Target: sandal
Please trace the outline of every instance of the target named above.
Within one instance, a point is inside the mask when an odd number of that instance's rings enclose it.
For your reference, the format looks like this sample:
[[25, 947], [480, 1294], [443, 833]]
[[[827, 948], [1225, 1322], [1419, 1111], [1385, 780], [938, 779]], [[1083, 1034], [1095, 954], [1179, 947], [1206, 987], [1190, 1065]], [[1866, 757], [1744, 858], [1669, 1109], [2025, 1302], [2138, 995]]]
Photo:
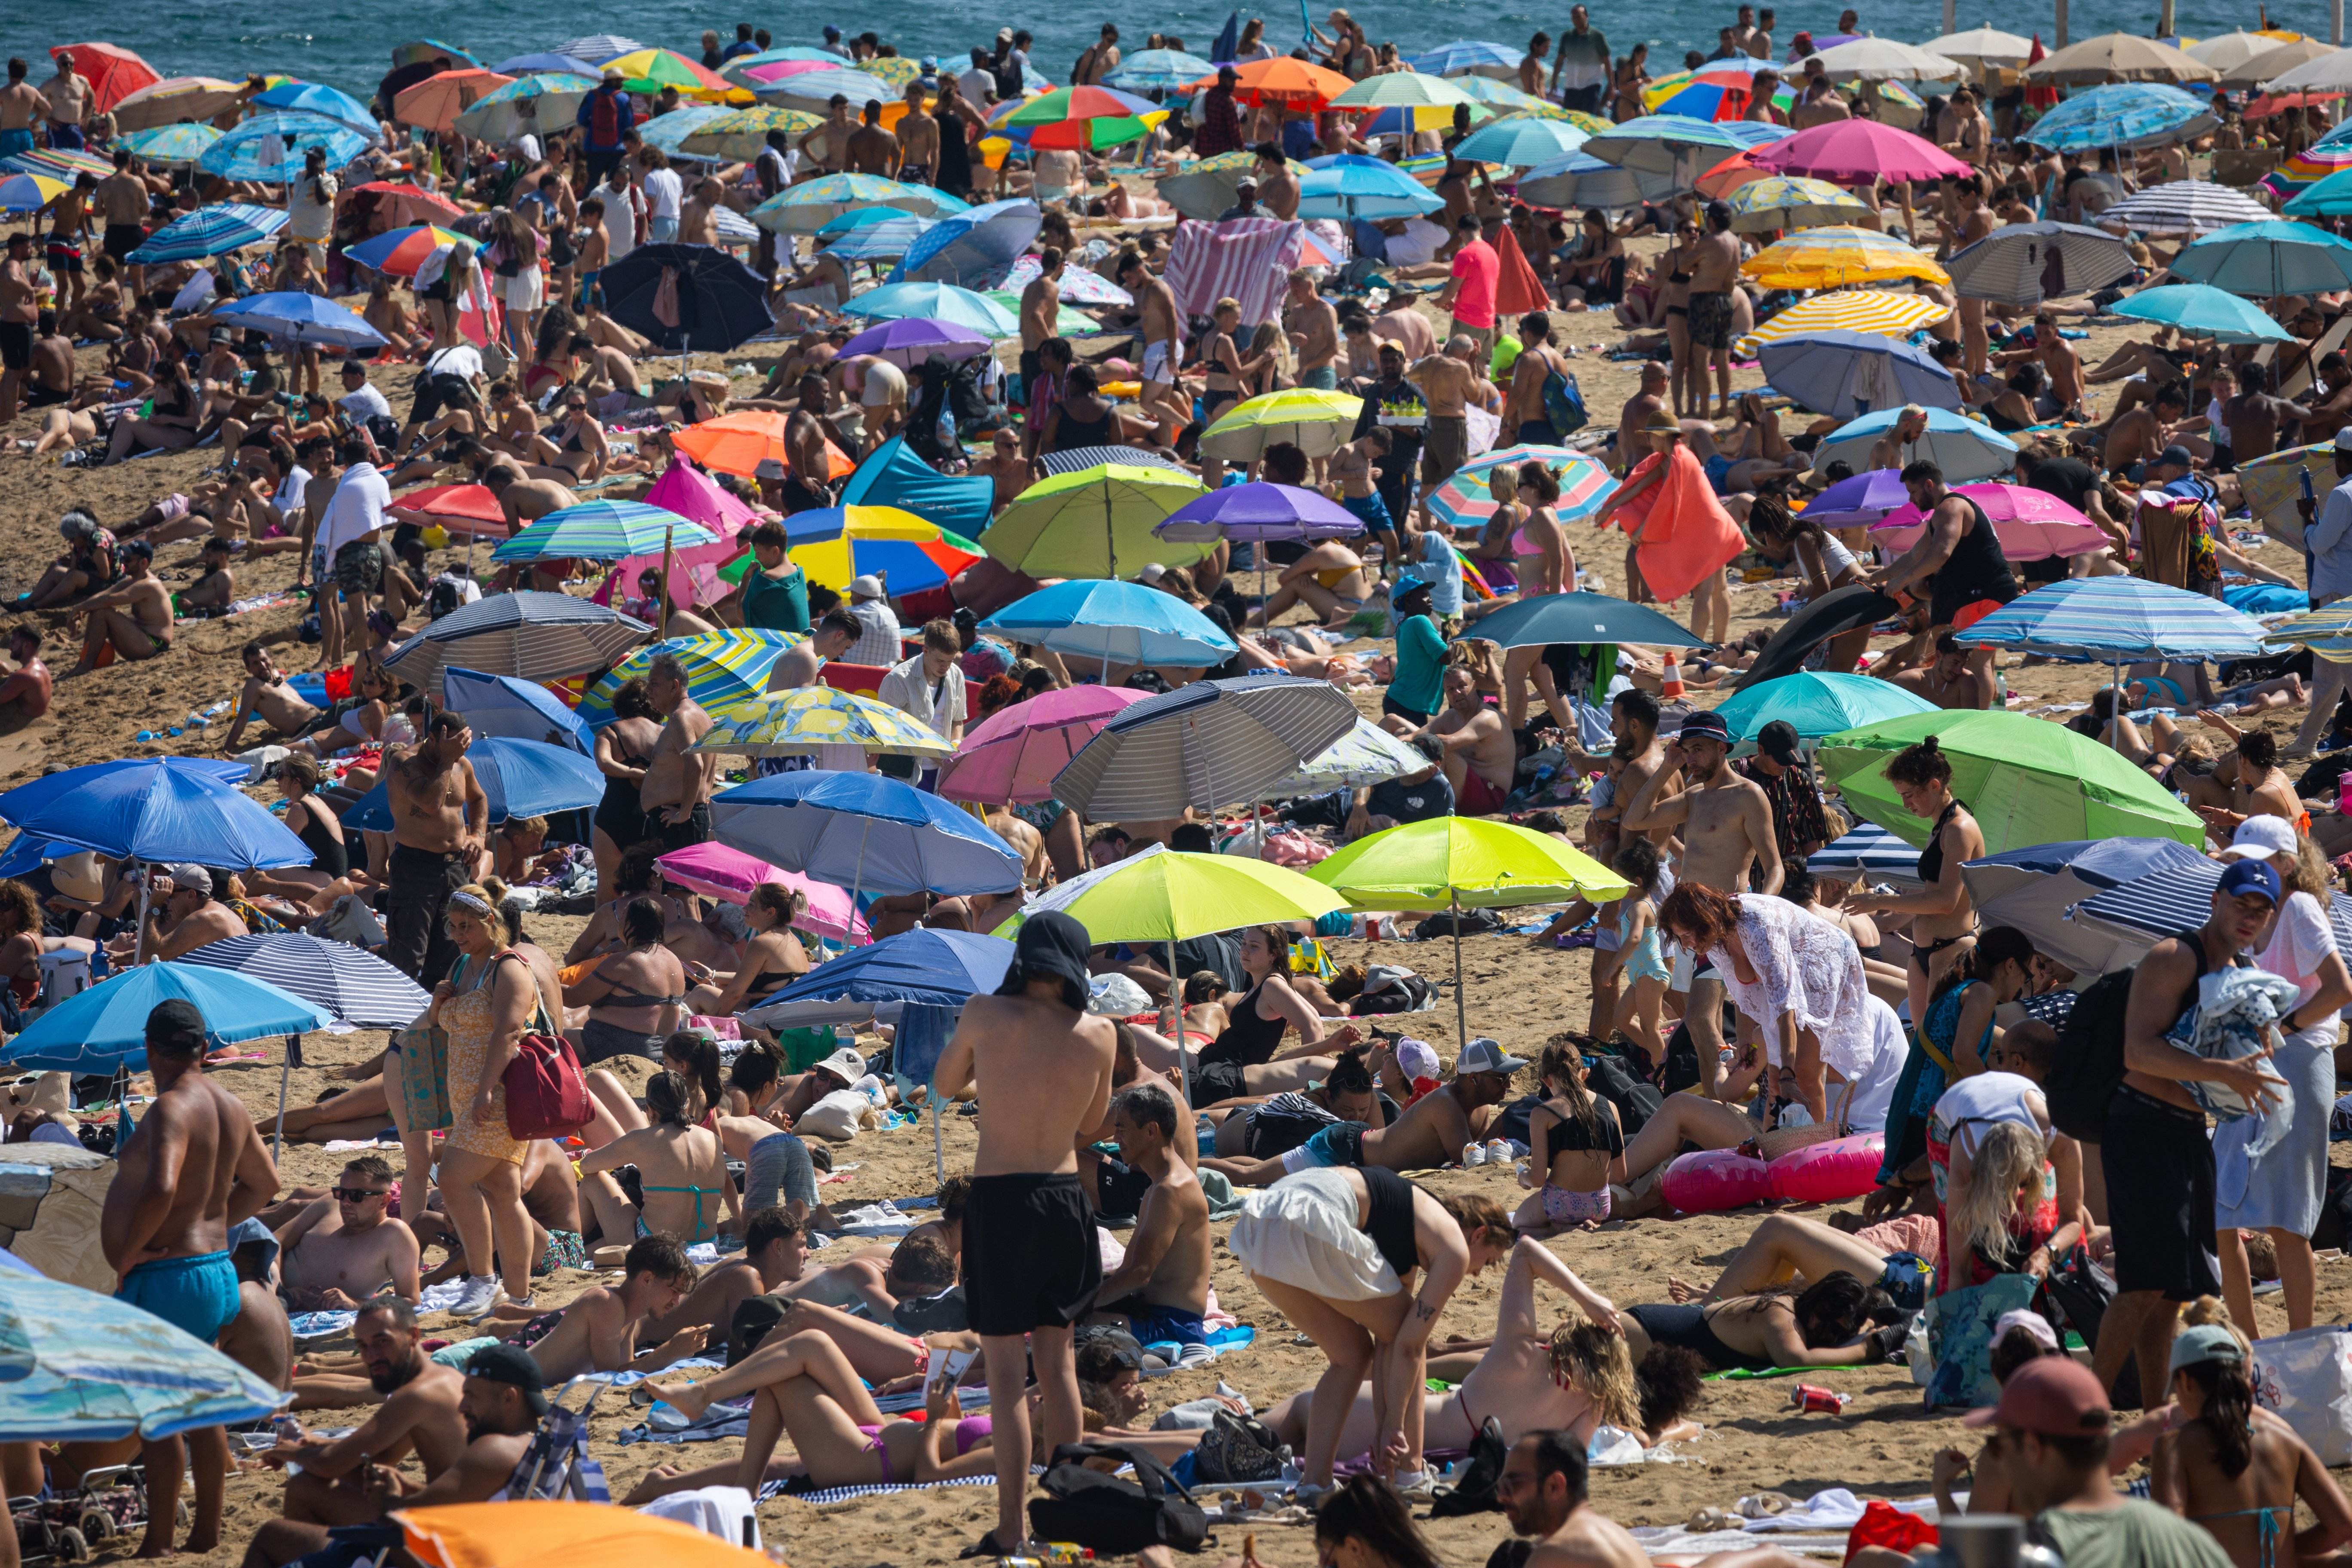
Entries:
[[1019, 1546], [1026, 1542], [1017, 1542], [1009, 1547], [999, 1544], [995, 1531], [992, 1530], [982, 1537], [978, 1542], [962, 1550], [959, 1554], [959, 1559], [985, 1558], [1008, 1558], [1017, 1554]]
[[628, 1392], [628, 1402], [632, 1406], [647, 1407], [660, 1402], [662, 1396], [654, 1391], [652, 1381], [647, 1379], [632, 1385]]

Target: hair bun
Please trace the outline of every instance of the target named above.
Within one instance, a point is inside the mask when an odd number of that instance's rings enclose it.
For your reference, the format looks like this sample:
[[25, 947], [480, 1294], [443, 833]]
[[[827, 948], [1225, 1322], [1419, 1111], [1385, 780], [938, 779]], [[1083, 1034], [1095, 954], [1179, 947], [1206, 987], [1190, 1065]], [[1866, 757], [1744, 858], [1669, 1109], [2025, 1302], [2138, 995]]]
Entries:
[[1939, 752], [1939, 737], [1932, 734], [1925, 738], [1920, 743], [1924, 749], [1931, 752]]

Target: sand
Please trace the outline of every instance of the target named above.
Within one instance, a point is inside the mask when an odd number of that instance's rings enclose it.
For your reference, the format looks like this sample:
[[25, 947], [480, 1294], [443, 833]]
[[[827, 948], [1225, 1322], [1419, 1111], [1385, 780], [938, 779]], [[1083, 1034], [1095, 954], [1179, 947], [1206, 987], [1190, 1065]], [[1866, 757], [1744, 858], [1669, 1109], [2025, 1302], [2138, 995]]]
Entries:
[[[1934, 1452], [1966, 1440], [1956, 1417], [1928, 1415], [1904, 1368], [1829, 1373], [1814, 1380], [1854, 1397], [1842, 1415], [1801, 1415], [1789, 1408], [1790, 1381], [1711, 1384], [1693, 1416], [1707, 1428], [1683, 1462], [1596, 1472], [1592, 1492], [1602, 1510], [1628, 1523], [1679, 1523], [1696, 1510], [1770, 1489], [1798, 1498], [1837, 1485], [1868, 1497], [1924, 1496]], [[0, 733], [0, 787], [102, 758], [217, 751], [220, 728], [145, 744], [131, 738], [237, 692], [236, 649], [252, 637], [271, 644], [286, 668], [311, 668], [317, 651], [294, 637], [304, 609], [291, 605], [215, 623], [183, 623], [174, 648], [154, 664], [116, 667], [61, 683], [48, 716]], [[992, 1491], [952, 1489], [862, 1500], [824, 1509], [781, 1500], [761, 1509], [763, 1531], [790, 1562], [808, 1564], [947, 1563], [993, 1521]], [[194, 482], [219, 454], [191, 452], [91, 471], [30, 463], [9, 451], [0, 469], [0, 597], [21, 592], [60, 549], [55, 521], [73, 506], [121, 525], [163, 492]], [[1590, 954], [1531, 948], [1523, 938], [1475, 937], [1463, 943], [1470, 1027], [1529, 1058], [1556, 1028], [1581, 1028], [1589, 1006]], [[1668, 1276], [1709, 1279], [1750, 1231], [1759, 1210], [1729, 1215], [1623, 1222], [1548, 1244], [1621, 1305], [1665, 1300]], [[1221, 1380], [1263, 1407], [1311, 1384], [1324, 1363], [1251, 1289], [1220, 1243], [1214, 1283], [1223, 1307], [1260, 1329], [1256, 1344], [1204, 1370], [1176, 1373], [1151, 1384], [1154, 1408], [1206, 1394]], [[921, 1195], [935, 1184], [929, 1130], [865, 1134], [835, 1154], [861, 1167], [824, 1194], [833, 1204]], [[617, 1498], [656, 1463], [699, 1465], [736, 1455], [740, 1443], [614, 1446], [630, 1415], [608, 1394], [592, 1428]], [[1602, 317], [1570, 316], [1558, 338], [1580, 351], [1575, 365], [1597, 426], [1612, 426], [1639, 370], [1588, 352], [1618, 337]], [[227, 1568], [278, 1503], [278, 1476], [261, 1471], [232, 1479], [224, 1543], [205, 1561]], [[308, 1104], [331, 1086], [328, 1070], [373, 1053], [380, 1035], [308, 1039], [305, 1068], [293, 1075], [292, 1102]], [[2011, 689], [2042, 702], [2084, 700], [2104, 676], [2087, 667], [2012, 665]], [[1431, 1527], [1447, 1563], [1477, 1564], [1507, 1531], [1499, 1513]], [[1499, 1269], [1465, 1283], [1444, 1312], [1439, 1336], [1490, 1334]], [[1341, 963], [1370, 955], [1440, 976], [1451, 960], [1443, 945], [1331, 943]], [[1508, 1167], [1433, 1173], [1423, 1178], [1433, 1192], [1483, 1192], [1511, 1206], [1522, 1195]], [[1270, 1525], [1257, 1530], [1260, 1558], [1275, 1568], [1300, 1568], [1315, 1560], [1309, 1531]], [[276, 1110], [278, 1066], [271, 1061], [221, 1072], [261, 1121]], [[288, 1184], [328, 1185], [344, 1156], [297, 1144], [282, 1162]], [[1734, 635], [1769, 623], [1775, 584], [1734, 587]], [[2352, 1312], [2352, 1273], [2339, 1262], [2323, 1265], [2319, 1307], [2322, 1321]], [[1450, 1059], [1457, 1047], [1451, 998], [1411, 1025]], [[239, 574], [240, 595], [289, 585], [294, 561], [281, 554]], [[1570, 541], [1616, 585], [1622, 544], [1575, 529]], [[969, 1170], [975, 1142], [971, 1121], [950, 1117], [946, 1134], [947, 1170]], [[73, 663], [67, 613], [33, 616], [53, 640], [46, 651], [59, 672]], [[194, 542], [162, 550], [157, 569], [175, 587], [195, 574]], [[533, 939], [559, 953], [579, 928], [577, 920], [531, 919]], [[371, 375], [404, 414], [413, 371], [376, 368]], [[2094, 365], [2126, 336], [2102, 327], [2083, 348]], [[2259, 1308], [2263, 1333], [2283, 1331], [2284, 1315], [2271, 1297]], [[2297, 570], [2287, 551], [2272, 544], [2259, 557], [2282, 571]], [[593, 1281], [579, 1274], [541, 1299], [561, 1301]], [[349, 1349], [345, 1339], [305, 1342], [312, 1354]], [[324, 1412], [305, 1418], [313, 1426], [355, 1423]], [[29, 436], [38, 422], [27, 416], [0, 437]], [[2271, 721], [2284, 733], [2302, 716], [2298, 709]], [[1238, 1552], [1241, 1531], [1227, 1528], [1219, 1545]], [[739, 352], [729, 362], [764, 362], [765, 352]], [[1542, 1310], [1555, 1321], [1566, 1303], [1549, 1297]], [[426, 1321], [455, 1338], [463, 1329]]]

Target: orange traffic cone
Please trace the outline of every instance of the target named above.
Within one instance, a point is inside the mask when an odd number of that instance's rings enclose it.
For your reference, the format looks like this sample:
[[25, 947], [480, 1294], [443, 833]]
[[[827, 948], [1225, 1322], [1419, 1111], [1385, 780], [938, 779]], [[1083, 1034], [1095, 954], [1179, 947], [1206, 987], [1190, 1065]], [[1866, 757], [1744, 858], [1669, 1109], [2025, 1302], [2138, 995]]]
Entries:
[[1662, 700], [1672, 700], [1685, 697], [1685, 690], [1676, 653], [1670, 649], [1665, 653], [1661, 692]]

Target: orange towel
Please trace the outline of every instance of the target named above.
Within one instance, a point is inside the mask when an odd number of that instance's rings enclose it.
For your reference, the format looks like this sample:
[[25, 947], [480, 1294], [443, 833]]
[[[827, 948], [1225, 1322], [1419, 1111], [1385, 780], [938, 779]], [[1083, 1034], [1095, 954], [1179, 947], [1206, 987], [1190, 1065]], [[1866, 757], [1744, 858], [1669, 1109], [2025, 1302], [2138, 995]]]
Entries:
[[[1616, 510], [1608, 521], [1628, 531], [1642, 531], [1637, 558], [1643, 578], [1656, 599], [1668, 602], [1683, 597], [1711, 574], [1735, 559], [1746, 542], [1707, 480], [1702, 464], [1685, 444], [1677, 443], [1671, 451], [1672, 466], [1662, 481]], [[1642, 459], [1625, 479], [1628, 489], [1655, 469], [1661, 458], [1654, 454]]]
[[1551, 300], [1508, 225], [1504, 225], [1496, 247], [1499, 263], [1496, 305], [1498, 316], [1510, 318], [1515, 325], [1517, 317], [1528, 311], [1546, 308]]

